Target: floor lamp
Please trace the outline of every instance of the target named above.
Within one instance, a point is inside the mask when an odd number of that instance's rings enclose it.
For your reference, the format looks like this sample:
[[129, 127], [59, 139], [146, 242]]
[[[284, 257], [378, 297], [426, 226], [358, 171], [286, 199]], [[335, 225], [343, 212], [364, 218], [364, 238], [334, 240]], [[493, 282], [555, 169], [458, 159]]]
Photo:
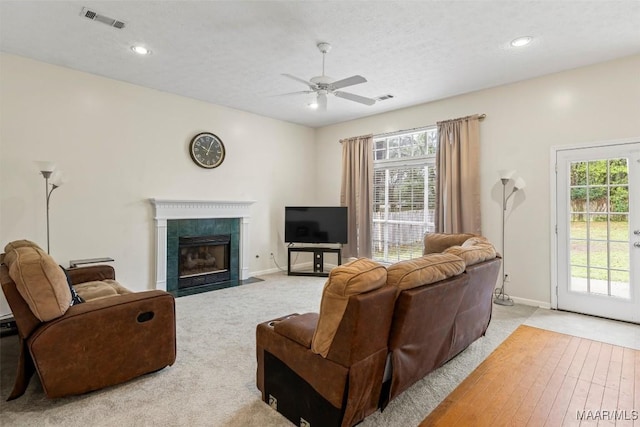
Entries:
[[503, 267], [502, 284], [500, 288], [496, 288], [493, 303], [506, 306], [512, 306], [514, 302], [505, 291], [505, 285], [508, 278], [508, 274], [506, 274], [505, 233], [505, 216], [507, 209], [507, 202], [516, 192], [524, 188], [526, 185], [525, 181], [521, 178], [516, 179], [513, 187], [507, 196], [506, 191], [507, 184], [511, 181], [516, 171], [512, 170], [504, 170], [500, 172], [500, 179], [503, 187], [502, 190], [502, 261]]
[[[56, 176], [52, 176], [57, 166], [53, 162], [43, 161], [39, 161], [35, 163], [37, 163], [41, 173], [45, 179], [46, 214], [47, 249], [47, 253], [50, 254], [50, 245], [49, 222], [49, 208], [51, 193], [62, 184], [59, 172]], [[48, 182], [51, 178], [51, 184]]]

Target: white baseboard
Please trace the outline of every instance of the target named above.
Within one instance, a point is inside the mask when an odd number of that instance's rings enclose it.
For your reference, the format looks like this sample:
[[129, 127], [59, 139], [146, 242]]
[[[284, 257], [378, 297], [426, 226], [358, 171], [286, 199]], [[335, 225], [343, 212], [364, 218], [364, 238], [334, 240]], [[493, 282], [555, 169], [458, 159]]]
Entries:
[[552, 308], [549, 302], [540, 301], [523, 298], [515, 297], [511, 296], [511, 297], [515, 303], [530, 306], [548, 309]]
[[288, 272], [285, 270], [283, 271], [276, 267], [274, 267], [269, 269], [251, 272], [249, 274], [250, 277], [252, 277], [270, 274], [277, 273], [279, 272], [285, 274]]

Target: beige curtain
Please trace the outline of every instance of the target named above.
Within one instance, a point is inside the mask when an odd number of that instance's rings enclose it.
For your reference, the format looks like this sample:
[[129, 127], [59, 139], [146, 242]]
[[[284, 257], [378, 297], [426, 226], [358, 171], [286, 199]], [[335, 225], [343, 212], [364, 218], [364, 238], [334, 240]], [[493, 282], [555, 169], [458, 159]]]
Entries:
[[436, 158], [437, 177], [436, 212], [435, 224], [436, 232], [453, 233], [472, 233], [481, 234], [480, 191], [479, 157], [480, 153], [479, 140], [479, 115], [461, 118], [437, 123], [439, 139], [438, 150]]
[[341, 140], [343, 148], [342, 178], [341, 187], [341, 205], [348, 207], [348, 242], [343, 248], [343, 257], [371, 257], [371, 229], [373, 194], [373, 154], [372, 149], [373, 135], [365, 135]]

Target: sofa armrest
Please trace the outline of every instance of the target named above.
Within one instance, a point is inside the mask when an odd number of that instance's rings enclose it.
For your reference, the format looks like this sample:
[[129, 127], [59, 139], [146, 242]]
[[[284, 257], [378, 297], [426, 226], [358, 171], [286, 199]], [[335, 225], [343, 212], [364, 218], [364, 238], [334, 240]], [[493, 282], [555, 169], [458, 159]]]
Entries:
[[446, 249], [452, 246], [461, 245], [468, 239], [474, 237], [478, 237], [478, 235], [469, 233], [425, 233], [423, 241], [424, 245], [423, 250], [423, 256], [432, 253], [441, 253]]
[[[265, 385], [265, 352], [269, 353], [284, 363], [299, 376], [309, 384], [335, 407], [339, 408], [343, 405], [344, 391], [348, 380], [349, 372], [348, 368], [314, 353], [310, 349], [275, 331], [275, 325], [287, 318], [292, 319], [300, 315], [291, 315], [258, 324], [256, 329], [257, 387], [262, 393], [262, 397], [266, 402]], [[322, 380], [318, 381], [318, 373], [321, 373]]]
[[108, 279], [115, 280], [115, 271], [113, 267], [108, 265], [97, 265], [93, 266], [81, 267], [66, 269], [67, 274], [73, 285], [86, 282], [95, 281], [100, 281]]
[[175, 302], [172, 295], [164, 291], [154, 290], [101, 299], [72, 306], [63, 316], [42, 324], [28, 340], [28, 346], [46, 394], [49, 398], [81, 393], [124, 382], [143, 374], [158, 370], [174, 363], [176, 355]]
[[311, 344], [318, 320], [318, 313], [306, 313], [304, 314], [290, 317], [278, 322], [274, 323], [274, 331], [277, 333], [294, 341], [308, 349], [311, 349]]
[[[145, 306], [144, 302], [156, 298], [171, 298], [171, 305], [174, 306], [174, 299], [172, 295], [167, 292], [159, 290], [148, 290], [150, 291], [135, 292], [106, 298], [102, 298], [71, 306], [64, 315], [49, 322], [44, 322], [41, 330], [52, 327], [61, 322], [67, 322], [80, 316], [116, 316], [118, 311], [135, 307], [141, 308]], [[89, 331], [97, 325], [86, 327]], [[88, 318], [84, 317], [82, 321], [86, 322]]]

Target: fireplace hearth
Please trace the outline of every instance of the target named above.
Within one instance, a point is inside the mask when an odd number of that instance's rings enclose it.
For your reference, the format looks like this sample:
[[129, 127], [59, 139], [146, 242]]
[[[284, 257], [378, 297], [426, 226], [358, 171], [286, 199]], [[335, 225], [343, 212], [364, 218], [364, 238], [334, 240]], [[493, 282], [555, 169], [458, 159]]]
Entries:
[[229, 281], [231, 277], [229, 267], [229, 260], [231, 235], [214, 235], [212, 236], [179, 237], [179, 247], [178, 252], [179, 256], [178, 271], [178, 288], [184, 288], [206, 285]]

